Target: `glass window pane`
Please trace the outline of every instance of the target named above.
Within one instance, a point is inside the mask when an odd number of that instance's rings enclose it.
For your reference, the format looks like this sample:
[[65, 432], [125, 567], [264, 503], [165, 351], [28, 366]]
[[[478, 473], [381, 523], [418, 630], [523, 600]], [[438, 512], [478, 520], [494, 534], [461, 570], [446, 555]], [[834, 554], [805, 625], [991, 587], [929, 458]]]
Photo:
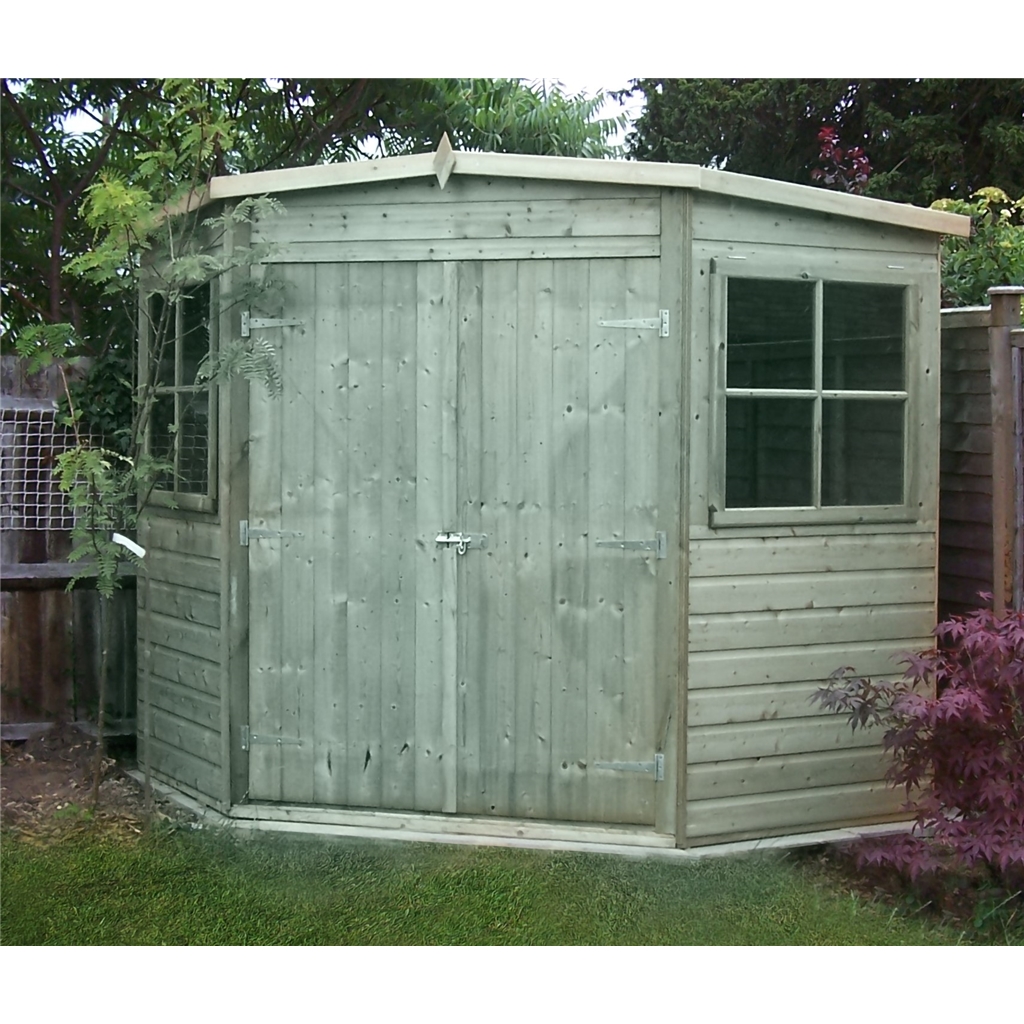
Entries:
[[827, 389], [875, 390], [904, 390], [904, 288], [900, 286], [869, 284], [825, 283], [823, 299], [823, 386]]
[[149, 345], [150, 359], [159, 360], [156, 381], [158, 386], [175, 386], [174, 370], [174, 349], [175, 325], [173, 313], [161, 295], [152, 295], [149, 301]]
[[187, 292], [182, 298], [182, 376], [180, 384], [184, 386], [191, 386], [195, 384], [197, 371], [201, 362], [208, 352], [210, 343], [209, 321], [210, 315], [209, 285], [202, 285]]
[[727, 508], [811, 506], [813, 502], [812, 485], [812, 438], [814, 399], [806, 399], [729, 397], [726, 409], [726, 504]]
[[727, 386], [758, 388], [813, 388], [814, 308], [814, 282], [730, 278], [727, 287]]
[[826, 399], [823, 403], [822, 442], [822, 504], [826, 506], [869, 505], [901, 505], [903, 500], [904, 406], [903, 401]]
[[178, 434], [179, 451], [178, 456], [179, 477], [177, 489], [183, 493], [206, 494], [208, 489], [209, 409], [209, 393], [205, 390], [192, 393], [186, 392], [181, 394], [181, 421]]
[[[165, 459], [173, 463], [174, 421], [174, 395], [158, 395], [155, 399], [151, 414], [149, 455], [155, 459]], [[157, 479], [156, 488], [163, 490], [173, 490], [173, 472], [169, 471], [160, 475]]]

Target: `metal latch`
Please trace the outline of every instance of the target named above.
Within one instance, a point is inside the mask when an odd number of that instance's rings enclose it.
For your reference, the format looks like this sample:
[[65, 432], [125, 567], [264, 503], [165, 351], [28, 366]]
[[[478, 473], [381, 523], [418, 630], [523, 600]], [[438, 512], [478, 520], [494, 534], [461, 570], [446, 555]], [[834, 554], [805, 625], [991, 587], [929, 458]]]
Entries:
[[291, 537], [302, 537], [303, 533], [299, 531], [276, 530], [265, 528], [250, 528], [248, 520], [239, 520], [239, 538], [240, 546], [248, 547], [251, 539], [261, 539]]
[[306, 321], [296, 318], [267, 318], [251, 317], [249, 311], [241, 311], [241, 335], [244, 339], [250, 336], [250, 331], [275, 327], [296, 326], [303, 326]]
[[654, 539], [648, 540], [599, 540], [595, 541], [596, 546], [615, 548], [626, 550], [656, 550], [656, 559], [663, 559], [667, 558], [667, 536], [665, 532], [657, 531]]
[[669, 337], [669, 310], [664, 309], [659, 311], [659, 317], [655, 318], [626, 319], [618, 320], [599, 320], [598, 325], [602, 327], [609, 327], [648, 330], [659, 330], [659, 337]]
[[486, 548], [488, 544], [488, 534], [471, 534], [459, 532], [440, 532], [435, 539], [436, 543], [455, 546], [457, 553], [461, 555], [471, 548]]
[[252, 744], [281, 745], [302, 745], [302, 741], [296, 738], [273, 736], [251, 733], [248, 725], [243, 723], [240, 727], [240, 742], [242, 751], [248, 751]]
[[653, 774], [655, 782], [664, 781], [664, 753], [656, 753], [652, 762], [608, 762], [594, 761], [592, 766], [596, 769]]

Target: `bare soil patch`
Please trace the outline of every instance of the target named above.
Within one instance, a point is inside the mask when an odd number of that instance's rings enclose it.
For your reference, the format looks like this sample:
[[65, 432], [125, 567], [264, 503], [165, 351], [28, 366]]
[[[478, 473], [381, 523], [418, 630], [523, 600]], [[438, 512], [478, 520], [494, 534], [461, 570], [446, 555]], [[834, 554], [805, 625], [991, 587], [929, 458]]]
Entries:
[[26, 740], [0, 743], [0, 816], [5, 830], [12, 830], [27, 838], [55, 838], [68, 831], [101, 825], [123, 831], [140, 833], [148, 822], [191, 817], [186, 810], [154, 793], [151, 813], [147, 808], [143, 787], [127, 774], [135, 765], [133, 744], [120, 740], [108, 741], [97, 808], [92, 807], [92, 787], [96, 740], [72, 725], [59, 724], [46, 733]]

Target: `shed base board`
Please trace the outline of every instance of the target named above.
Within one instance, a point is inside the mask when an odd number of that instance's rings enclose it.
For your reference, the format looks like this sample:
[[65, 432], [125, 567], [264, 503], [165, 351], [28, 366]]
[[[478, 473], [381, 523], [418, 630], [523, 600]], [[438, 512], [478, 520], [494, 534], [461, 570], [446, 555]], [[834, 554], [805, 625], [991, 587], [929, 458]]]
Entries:
[[[196, 814], [204, 826], [228, 828], [243, 834], [280, 833], [313, 837], [497, 847], [612, 855], [667, 860], [690, 860], [852, 841], [863, 837], [910, 832], [914, 822], [905, 821], [709, 845], [688, 849], [674, 848], [673, 838], [648, 831], [508, 820], [452, 817], [443, 819], [448, 831], [438, 829], [440, 816], [378, 812], [339, 811], [305, 807], [287, 807], [279, 805], [238, 805], [226, 815], [203, 805], [170, 786], [154, 781], [154, 790]], [[141, 771], [130, 773], [138, 782], [144, 781]]]

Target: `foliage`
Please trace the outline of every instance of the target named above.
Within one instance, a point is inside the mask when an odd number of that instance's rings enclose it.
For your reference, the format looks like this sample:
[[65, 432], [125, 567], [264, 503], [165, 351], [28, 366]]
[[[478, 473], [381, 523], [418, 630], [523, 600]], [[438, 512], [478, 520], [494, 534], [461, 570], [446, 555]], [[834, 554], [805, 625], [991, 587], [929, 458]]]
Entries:
[[821, 165], [811, 171], [811, 179], [828, 187], [852, 193], [859, 194], [863, 192], [871, 175], [871, 166], [862, 149], [856, 146], [845, 150], [841, 147], [837, 130], [830, 126], [823, 126], [817, 135], [820, 146], [819, 161]]
[[[76, 444], [56, 457], [58, 482], [75, 516], [70, 561], [82, 563], [68, 587], [89, 574], [103, 598], [109, 599], [119, 585], [124, 562], [141, 563], [129, 540], [159, 478], [174, 469], [178, 425], [199, 392], [179, 389], [175, 403], [178, 419], [169, 424], [169, 449], [156, 456], [148, 450], [147, 441], [156, 401], [160, 366], [181, 364], [177, 314], [198, 287], [206, 290], [216, 280], [221, 312], [240, 299], [231, 289], [233, 271], [262, 263], [270, 253], [268, 245], [235, 246], [230, 243], [234, 227], [280, 210], [272, 199], [245, 200], [211, 218], [190, 197], [203, 194], [216, 154], [233, 143], [235, 123], [209, 97], [203, 82], [167, 81], [163, 89], [173, 99], [153, 146], [136, 154], [137, 166], [130, 176], [105, 167], [81, 191], [80, 217], [91, 235], [78, 253], [68, 255], [60, 269], [61, 279], [83, 282], [90, 294], [110, 308], [161, 310], [147, 325], [147, 372], [132, 384], [126, 367], [134, 365], [136, 328], [133, 316], [124, 334], [93, 369], [85, 399], [78, 405], [64, 368], [83, 346], [76, 325], [62, 320], [59, 302], [55, 319], [26, 324], [15, 334], [15, 349], [28, 363], [29, 373], [56, 362], [64, 383], [63, 423], [74, 432]], [[246, 340], [227, 337], [223, 346], [233, 354], [229, 365], [213, 352], [202, 363], [203, 380], [218, 384], [237, 371], [279, 385], [280, 378], [259, 338]], [[92, 800], [98, 803], [103, 754], [104, 711], [112, 615], [106, 614], [102, 638], [97, 725], [101, 739], [96, 748]], [[173, 379], [171, 386], [192, 388], [196, 382]]]
[[134, 223], [154, 195], [172, 196], [213, 175], [433, 150], [445, 130], [460, 148], [543, 154], [601, 157], [614, 153], [608, 139], [624, 120], [595, 117], [604, 97], [570, 96], [557, 89], [510, 79], [221, 79], [65, 80], [29, 79], [2, 82], [2, 217], [0, 221], [0, 278], [2, 282], [4, 346], [32, 324], [71, 324], [75, 330], [76, 354], [100, 355], [130, 349], [135, 309], [125, 291], [110, 288], [109, 270], [124, 253], [124, 237], [108, 234], [98, 246], [89, 218]]
[[819, 154], [818, 132], [823, 124], [833, 126], [847, 145], [861, 148], [874, 169], [865, 194], [880, 198], [926, 206], [937, 197], [967, 199], [976, 189], [998, 180], [1012, 195], [1024, 194], [1024, 81], [1008, 79], [861, 79], [636, 79], [630, 92], [644, 94], [647, 105], [627, 140], [627, 151], [637, 159], [691, 163], [808, 185]]
[[851, 669], [840, 669], [814, 698], [827, 709], [848, 715], [853, 729], [880, 722], [887, 724], [884, 745], [894, 756], [887, 776], [892, 784], [905, 787], [916, 817], [917, 831], [912, 835], [863, 847], [862, 864], [889, 864], [907, 873], [911, 879], [949, 865], [960, 870], [982, 865], [1007, 892], [1018, 897], [1024, 886], [1024, 613], [1015, 611], [1000, 617], [982, 609], [964, 617], [956, 615], [936, 628], [941, 647], [905, 658], [904, 679], [890, 684], [848, 677]]
[[944, 306], [979, 306], [988, 304], [987, 290], [991, 287], [1010, 284], [1024, 285], [1024, 196], [1014, 201], [1000, 188], [986, 187], [974, 192], [969, 201], [945, 198], [932, 204], [932, 208], [971, 216], [972, 232], [969, 238], [945, 236], [942, 246], [942, 298]]

